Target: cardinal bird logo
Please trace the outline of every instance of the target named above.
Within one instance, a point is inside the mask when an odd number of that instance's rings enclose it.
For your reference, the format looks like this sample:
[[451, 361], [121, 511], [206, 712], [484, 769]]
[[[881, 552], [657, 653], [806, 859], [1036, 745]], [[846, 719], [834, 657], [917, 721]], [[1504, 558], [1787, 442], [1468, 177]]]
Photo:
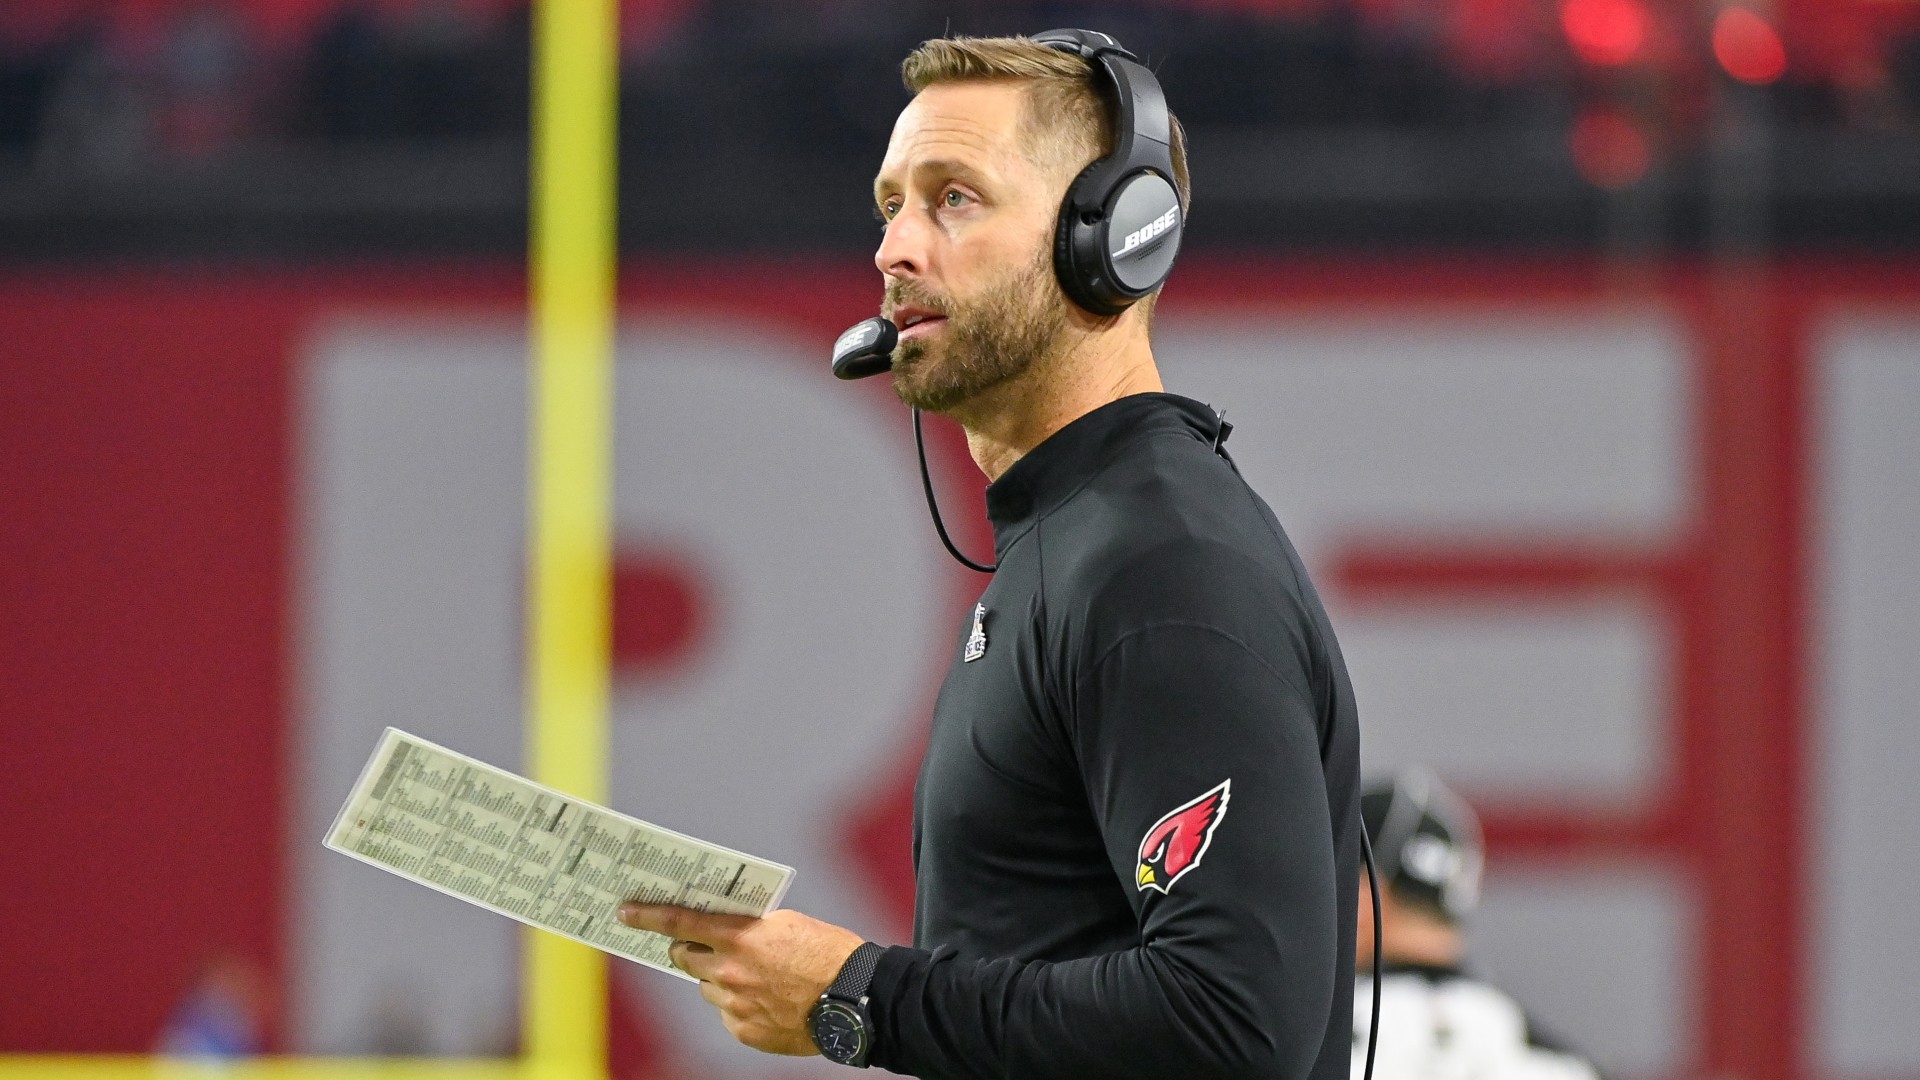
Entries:
[[1200, 863], [1228, 807], [1231, 778], [1163, 816], [1145, 834], [1138, 851], [1137, 888], [1141, 891], [1152, 889], [1166, 895], [1174, 883]]

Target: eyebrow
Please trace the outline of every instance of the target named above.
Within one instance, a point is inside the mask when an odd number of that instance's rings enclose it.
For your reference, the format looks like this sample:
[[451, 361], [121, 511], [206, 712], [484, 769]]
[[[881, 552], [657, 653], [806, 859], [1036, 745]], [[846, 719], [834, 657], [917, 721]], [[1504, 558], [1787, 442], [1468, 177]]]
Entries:
[[[957, 159], [941, 158], [922, 161], [915, 164], [909, 172], [932, 173], [948, 177], [976, 186], [988, 186], [988, 177], [977, 168]], [[897, 188], [884, 176], [878, 176], [874, 182], [874, 196], [877, 203], [887, 194]]]

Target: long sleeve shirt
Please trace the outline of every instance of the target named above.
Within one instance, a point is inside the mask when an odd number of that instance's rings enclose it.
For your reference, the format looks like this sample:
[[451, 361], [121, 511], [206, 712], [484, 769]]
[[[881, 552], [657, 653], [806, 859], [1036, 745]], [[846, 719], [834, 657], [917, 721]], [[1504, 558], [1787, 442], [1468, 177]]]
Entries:
[[1218, 449], [1220, 422], [1207, 406], [1168, 394], [1123, 397], [1071, 423], [1019, 460], [987, 490], [999, 568], [978, 603], [959, 620], [951, 670], [939, 695], [915, 796], [916, 944], [884, 952], [870, 990], [875, 1065], [932, 1080], [1125, 1080], [1348, 1080], [1358, 848], [1356, 711], [1351, 687], [1327, 616], [1279, 522]]

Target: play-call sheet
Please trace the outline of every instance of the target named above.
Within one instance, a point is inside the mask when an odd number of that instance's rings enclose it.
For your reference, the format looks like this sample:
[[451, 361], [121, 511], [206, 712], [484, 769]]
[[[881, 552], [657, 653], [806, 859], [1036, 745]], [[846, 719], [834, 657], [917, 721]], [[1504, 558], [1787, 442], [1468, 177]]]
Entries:
[[614, 917], [617, 906], [627, 900], [678, 905], [703, 911], [760, 916], [777, 906], [794, 876], [791, 868], [687, 836], [572, 797], [399, 730], [388, 727], [324, 840], [328, 847], [493, 911], [683, 978], [667, 959], [668, 938], [627, 927]]

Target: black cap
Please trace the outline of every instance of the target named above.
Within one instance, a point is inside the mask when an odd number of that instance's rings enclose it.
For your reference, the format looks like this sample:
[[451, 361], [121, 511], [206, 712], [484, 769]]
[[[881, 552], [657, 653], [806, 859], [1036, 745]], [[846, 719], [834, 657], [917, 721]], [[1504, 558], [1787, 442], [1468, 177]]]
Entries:
[[1477, 904], [1485, 847], [1479, 823], [1471, 808], [1425, 767], [1408, 767], [1388, 779], [1366, 783], [1361, 798], [1361, 815], [1372, 843], [1376, 864], [1384, 885], [1393, 888], [1398, 895], [1424, 905], [1450, 921], [1460, 922]]

